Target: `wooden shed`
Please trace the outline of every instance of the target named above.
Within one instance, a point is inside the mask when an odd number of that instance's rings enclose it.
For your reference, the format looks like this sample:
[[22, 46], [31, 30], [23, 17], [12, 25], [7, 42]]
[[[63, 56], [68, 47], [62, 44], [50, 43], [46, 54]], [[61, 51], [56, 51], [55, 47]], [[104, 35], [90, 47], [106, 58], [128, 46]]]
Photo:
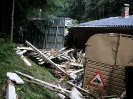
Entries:
[[[129, 26], [127, 25], [125, 26], [115, 26], [117, 27], [113, 26], [107, 26], [103, 27], [105, 26], [101, 27], [103, 26], [99, 27], [101, 26], [97, 27], [99, 26], [95, 27], [75, 27], [69, 28], [69, 42], [72, 42], [68, 44], [70, 45], [68, 46], [73, 46], [78, 49], [85, 49], [85, 45], [87, 41], [92, 35], [100, 33], [116, 33], [127, 34], [131, 34], [132, 36], [133, 32], [133, 25]], [[133, 16], [132, 19], [133, 21]]]
[[116, 33], [127, 34], [131, 34], [132, 36], [133, 32], [133, 15], [129, 15], [129, 6], [128, 4], [124, 4], [126, 5], [122, 8], [121, 15], [122, 16], [115, 17], [111, 17], [98, 20], [91, 21], [79, 24], [76, 26], [72, 27], [68, 29], [69, 31], [69, 37], [70, 37], [69, 39], [71, 43], [70, 46], [74, 46], [76, 48], [81, 49], [85, 49], [85, 44], [90, 37], [95, 34], [100, 33]]
[[[123, 93], [122, 92], [126, 91], [125, 84], [124, 79], [125, 81], [125, 67], [129, 65], [130, 63], [132, 66], [133, 62], [133, 36], [125, 34], [113, 33], [108, 33], [106, 34], [96, 34], [90, 37], [86, 44], [85, 53], [85, 61], [84, 68], [85, 66], [84, 74], [83, 87], [86, 89], [96, 93], [100, 91], [99, 90], [97, 87], [98, 86], [92, 86], [94, 85], [101, 84], [102, 87], [104, 87], [104, 89], [107, 95], [115, 95], [119, 96]], [[101, 76], [93, 77], [98, 72], [99, 72]], [[92, 81], [89, 80], [93, 79], [92, 80]], [[103, 78], [98, 78], [101, 77]]]
[[[101, 84], [102, 88], [106, 91], [106, 95], [115, 95], [119, 97], [122, 93], [122, 92], [126, 91], [124, 80], [125, 80], [125, 76], [124, 69], [128, 64], [132, 64], [133, 62], [133, 15], [129, 15], [129, 8], [128, 6], [125, 6], [122, 15], [117, 17], [111, 17], [103, 19], [91, 21], [90, 22], [82, 23], [74, 27], [70, 28], [69, 29], [69, 34], [70, 46], [73, 46], [78, 49], [84, 49], [85, 51], [84, 75], [83, 84], [83, 88], [90, 91], [91, 92], [96, 95], [99, 95], [100, 90], [99, 90], [98, 86], [93, 86]], [[103, 80], [99, 80], [101, 76]], [[99, 76], [96, 75], [99, 74]], [[124, 11], [127, 10], [128, 10], [128, 11]]]
[[27, 25], [26, 29], [27, 27], [26, 40], [27, 40], [32, 43], [35, 47], [43, 49], [44, 48], [55, 48], [60, 49], [64, 47], [64, 40], [65, 24], [65, 18], [57, 18], [53, 19], [50, 21], [48, 21], [44, 19], [39, 19], [33, 18], [35, 19], [31, 21], [27, 21]]

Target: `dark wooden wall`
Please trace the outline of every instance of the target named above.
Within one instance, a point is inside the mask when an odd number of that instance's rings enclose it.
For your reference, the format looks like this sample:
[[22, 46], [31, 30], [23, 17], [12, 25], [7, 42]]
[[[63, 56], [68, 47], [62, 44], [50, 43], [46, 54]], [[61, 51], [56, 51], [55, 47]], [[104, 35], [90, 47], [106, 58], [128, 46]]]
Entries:
[[95, 34], [100, 33], [117, 33], [126, 34], [133, 35], [133, 28], [115, 28], [103, 27], [105, 28], [97, 27], [75, 27], [67, 29], [69, 30], [69, 46], [70, 46], [74, 47], [73, 46], [78, 49], [85, 49], [85, 44], [90, 37]]

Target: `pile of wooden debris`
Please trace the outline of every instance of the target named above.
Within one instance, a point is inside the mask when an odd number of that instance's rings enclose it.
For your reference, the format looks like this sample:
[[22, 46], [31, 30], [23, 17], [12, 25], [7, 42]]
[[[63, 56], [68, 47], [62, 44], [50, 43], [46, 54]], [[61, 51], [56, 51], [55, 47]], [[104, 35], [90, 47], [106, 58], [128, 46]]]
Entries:
[[[16, 53], [21, 56], [21, 57], [28, 66], [32, 66], [32, 65], [26, 58], [23, 54], [25, 53], [33, 60], [39, 64], [47, 67], [51, 72], [52, 73], [57, 77], [59, 82], [60, 82], [58, 86], [57, 85], [50, 82], [45, 82], [25, 74], [18, 71], [15, 72], [17, 73], [24, 76], [29, 78], [32, 79], [32, 83], [39, 83], [49, 89], [57, 92], [64, 95], [64, 96], [68, 98], [68, 97], [72, 99], [85, 99], [86, 97], [90, 97], [90, 99], [96, 99], [96, 97], [94, 96], [88, 91], [82, 88], [81, 89], [82, 84], [84, 68], [83, 67], [84, 54], [82, 50], [78, 50], [63, 48], [59, 50], [57, 49], [38, 49], [31, 44], [27, 40], [26, 43], [28, 47], [17, 47], [17, 49]], [[61, 82], [63, 80], [67, 81], [67, 85], [64, 86]], [[30, 80], [29, 82], [31, 82]], [[62, 99], [64, 99], [63, 97]]]
[[[17, 47], [17, 54], [18, 54], [23, 58], [24, 58], [23, 54], [28, 51], [29, 51], [28, 54], [33, 59], [41, 65], [46, 64], [51, 64], [51, 66], [56, 68], [58, 72], [56, 72], [56, 75], [60, 76], [58, 77], [63, 77], [63, 75], [65, 79], [67, 77], [74, 80], [78, 80], [80, 76], [82, 76], [84, 70], [83, 67], [84, 53], [81, 52], [83, 51], [79, 51], [72, 49], [66, 50], [66, 48], [63, 48], [59, 50], [55, 49], [42, 49], [40, 50], [35, 47], [30, 43], [27, 40], [26, 43], [29, 47]], [[24, 60], [27, 64], [27, 65], [31, 66], [31, 65], [25, 58]]]
[[[38, 49], [30, 43], [27, 41], [26, 40], [27, 47], [17, 47], [17, 51], [16, 52], [25, 62], [28, 66], [32, 66], [32, 65], [26, 58], [23, 54], [25, 53], [32, 59], [40, 65], [45, 66], [58, 78], [58, 84], [50, 82], [47, 79], [47, 82], [37, 79], [31, 76], [18, 71], [15, 71], [15, 73], [19, 74], [28, 78], [32, 80], [25, 80], [28, 82], [34, 83], [43, 86], [48, 89], [59, 93], [59, 95], [61, 98], [62, 99], [70, 98], [71, 99], [107, 99], [109, 98], [102, 95], [103, 92], [104, 94], [104, 89], [100, 90], [101, 93], [100, 95], [96, 96], [88, 90], [82, 88], [83, 76], [84, 70], [83, 61], [84, 63], [85, 54], [82, 50], [78, 50], [63, 48], [59, 50], [57, 49]], [[62, 84], [62, 81], [65, 81], [63, 80], [67, 81], [66, 85]], [[116, 99], [115, 97], [114, 99]]]

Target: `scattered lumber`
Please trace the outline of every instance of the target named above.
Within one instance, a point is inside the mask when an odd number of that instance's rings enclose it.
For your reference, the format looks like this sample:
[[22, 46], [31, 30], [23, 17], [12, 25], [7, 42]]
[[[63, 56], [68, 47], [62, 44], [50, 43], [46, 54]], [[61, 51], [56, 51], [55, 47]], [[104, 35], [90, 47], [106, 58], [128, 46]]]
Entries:
[[30, 47], [17, 47], [18, 50], [34, 50]]
[[27, 50], [23, 50], [23, 51], [20, 50], [16, 52], [18, 55], [22, 55], [27, 52]]
[[[74, 55], [72, 55], [74, 51], [74, 49], [64, 50], [67, 48], [62, 48], [61, 50], [53, 49], [42, 49], [40, 50], [33, 46], [30, 42], [26, 41], [26, 44], [30, 47], [32, 48], [34, 53], [32, 53], [32, 54], [34, 58], [35, 59], [39, 62], [37, 63], [41, 65], [45, 63], [49, 63], [53, 66], [58, 70], [62, 72], [62, 75], [65, 75], [63, 74], [68, 75], [65, 77], [69, 77], [68, 78], [76, 80], [77, 79], [77, 75], [80, 75], [78, 74], [83, 73], [83, 66], [82, 62], [83, 64], [81, 57], [84, 57], [82, 56], [78, 56], [79, 58], [77, 62], [75, 57], [74, 59]], [[82, 55], [80, 51], [80, 54], [77, 55]], [[78, 62], [79, 60], [80, 62], [80, 63]]]
[[50, 63], [52, 65], [56, 67], [54, 68], [56, 68], [66, 75], [69, 76], [63, 69], [58, 66], [59, 65], [53, 62], [53, 61], [48, 58], [40, 51], [30, 43], [27, 41], [26, 40], [26, 44], [29, 46], [42, 57], [42, 60], [43, 58], [45, 62], [46, 61]]
[[73, 87], [70, 94], [70, 98], [73, 99], [85, 99], [78, 90], [74, 87]]
[[31, 80], [25, 79], [25, 81], [39, 85], [44, 87], [45, 88], [49, 89], [49, 90], [57, 92], [62, 94], [63, 95], [67, 96], [65, 97], [69, 97], [69, 95], [68, 94], [56, 89], [52, 87], [47, 86], [38, 82]]
[[24, 82], [16, 73], [8, 72], [6, 73], [8, 74], [6, 74], [9, 79], [16, 82], [16, 84], [24, 84]]
[[25, 63], [29, 66], [31, 66], [31, 63], [27, 60], [25, 56], [21, 55], [20, 57], [22, 58]]
[[56, 88], [54, 89], [60, 90], [66, 93], [70, 93], [70, 91], [65, 89], [66, 88], [62, 88], [57, 86], [44, 81], [40, 80], [28, 75], [18, 71], [13, 71], [16, 73], [26, 77], [30, 79], [38, 82], [47, 86], [48, 86], [52, 88]]
[[[70, 49], [63, 48], [59, 50], [57, 49], [38, 49], [29, 42], [27, 40], [26, 43], [28, 47], [17, 47], [18, 51], [17, 54], [19, 54], [27, 64], [28, 65], [30, 65], [31, 64], [27, 62], [23, 54], [25, 53], [29, 53], [24, 55], [30, 55], [30, 57], [41, 65], [46, 64], [44, 65], [49, 65], [50, 63], [51, 67], [50, 68], [48, 67], [51, 72], [55, 74], [55, 76], [61, 79], [70, 78], [67, 80], [71, 80], [72, 82], [76, 82], [77, 84], [82, 81], [82, 77], [84, 70], [83, 65], [83, 61], [84, 55], [80, 52], [82, 51], [78, 52], [76, 51], [78, 50]], [[54, 91], [62, 91], [63, 89], [63, 93], [60, 94], [67, 93], [69, 93], [70, 94], [64, 95], [69, 97], [71, 92], [72, 94], [73, 92], [78, 94], [78, 92], [74, 90], [70, 91], [71, 90], [65, 90], [69, 92], [66, 92], [64, 90], [66, 88], [60, 89], [59, 86], [54, 85], [54, 86], [49, 83], [41, 81], [37, 79], [33, 78], [30, 76], [27, 78], [34, 79], [34, 81], [28, 81], [32, 83], [38, 84], [38, 83], [52, 90], [57, 89]], [[80, 99], [82, 97], [78, 98]], [[28, 75], [24, 75], [26, 76]], [[75, 99], [74, 97], [73, 99]]]
[[8, 83], [6, 95], [6, 99], [18, 99], [17, 96], [15, 89], [15, 87], [9, 79], [8, 82]]
[[[20, 51], [22, 50], [18, 50], [17, 49], [16, 54], [18, 54], [28, 66], [31, 66], [31, 63], [27, 60], [25, 56], [22, 55], [28, 51], [24, 49], [25, 50]], [[20, 49], [20, 48], [19, 47], [19, 49]]]
[[18, 71], [13, 71], [16, 73], [26, 77], [32, 80], [33, 81], [25, 80], [27, 81], [41, 85], [43, 84], [44, 87], [49, 89], [60, 93], [68, 97], [68, 96], [72, 99], [84, 99], [80, 92], [75, 88], [71, 88], [73, 89], [70, 91], [66, 89], [61, 87], [61, 86], [54, 85], [49, 83], [35, 78], [31, 76]]
[[82, 88], [78, 86], [77, 86], [71, 82], [68, 81], [67, 83], [75, 87], [83, 92], [88, 94], [95, 99], [97, 99], [93, 94]]

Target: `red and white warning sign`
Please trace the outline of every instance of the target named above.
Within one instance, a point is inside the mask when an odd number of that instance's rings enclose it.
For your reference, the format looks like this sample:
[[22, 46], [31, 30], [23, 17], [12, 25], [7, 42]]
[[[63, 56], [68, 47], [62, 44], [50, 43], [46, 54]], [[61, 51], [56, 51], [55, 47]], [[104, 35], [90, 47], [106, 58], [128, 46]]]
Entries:
[[98, 73], [97, 71], [91, 79], [90, 79], [88, 83], [94, 86], [96, 86], [100, 85], [102, 87], [106, 86], [104, 84], [104, 82], [101, 74], [98, 70]]

